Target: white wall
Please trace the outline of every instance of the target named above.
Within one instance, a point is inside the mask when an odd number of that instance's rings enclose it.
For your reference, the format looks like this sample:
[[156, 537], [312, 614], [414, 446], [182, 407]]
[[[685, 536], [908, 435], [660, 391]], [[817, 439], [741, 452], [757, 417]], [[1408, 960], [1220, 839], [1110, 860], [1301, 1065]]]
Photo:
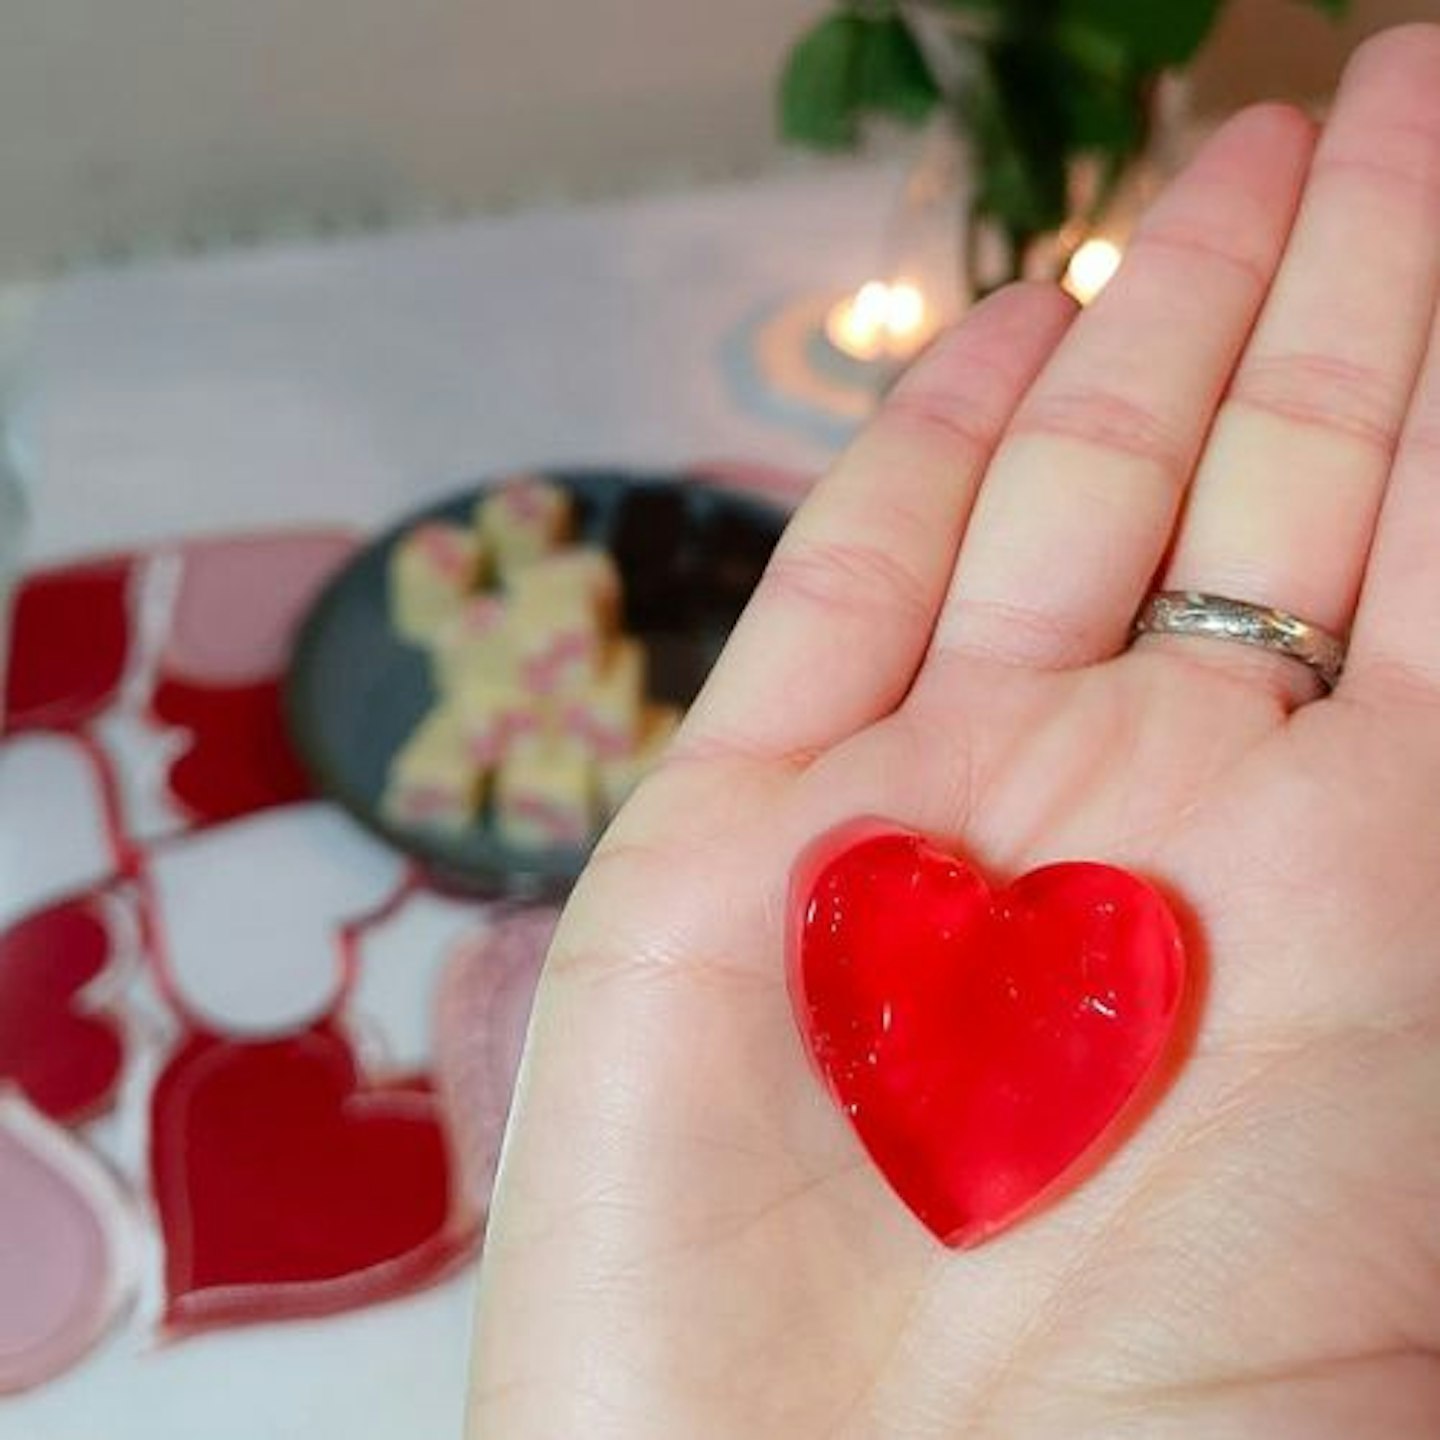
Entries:
[[508, 204], [555, 192], [582, 195], [686, 175], [715, 175], [756, 168], [774, 156], [770, 98], [777, 58], [816, 0], [0, 0], [0, 271], [118, 244], [272, 226], [289, 218], [332, 215], [343, 221], [390, 212]]
[[[213, 241], [328, 219], [346, 225], [438, 210], [509, 205], [557, 194], [577, 196], [755, 170], [775, 160], [771, 90], [785, 43], [824, 0], [0, 0], [0, 275], [195, 238]], [[1291, 0], [1236, 0], [1217, 47], [1202, 69], [1201, 98], [1227, 102], [1280, 87], [1299, 93], [1323, 89], [1357, 33], [1405, 15], [1440, 15], [1440, 0], [1363, 0], [1356, 23], [1339, 35]]]

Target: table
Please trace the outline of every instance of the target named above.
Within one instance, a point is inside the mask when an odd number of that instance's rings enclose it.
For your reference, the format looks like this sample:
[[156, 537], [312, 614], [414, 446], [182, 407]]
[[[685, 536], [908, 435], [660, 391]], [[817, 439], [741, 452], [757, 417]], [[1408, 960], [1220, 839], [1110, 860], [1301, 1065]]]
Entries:
[[879, 255], [894, 173], [881, 167], [847, 164], [789, 179], [578, 210], [562, 209], [320, 245], [288, 246], [67, 280], [39, 307], [30, 361], [20, 377], [17, 428], [38, 475], [33, 550], [41, 558], [184, 533], [342, 518], [368, 527], [479, 474], [542, 462], [609, 461], [665, 465], [726, 456], [813, 469], [827, 458], [826, 446], [747, 411], [718, 363], [722, 348], [755, 306], [811, 291], [844, 291], [868, 275]]
[[[191, 536], [299, 525], [370, 527], [477, 476], [545, 463], [615, 462], [665, 466], [702, 460], [748, 460], [812, 471], [827, 460], [827, 447], [749, 410], [721, 357], [753, 307], [809, 290], [850, 288], [878, 254], [890, 178], [870, 166], [842, 165], [759, 184], [575, 210], [562, 209], [319, 245], [297, 245], [63, 280], [42, 299], [20, 385], [16, 425], [35, 483], [32, 559], [45, 563], [89, 551], [128, 551]], [[471, 1289], [462, 1277], [403, 1299], [329, 1319], [227, 1331], [157, 1349], [138, 1318], [122, 1326], [67, 1375], [0, 1406], [3, 1440], [245, 1440], [459, 1434]], [[240, 835], [212, 829], [170, 865], [182, 902], [253, 863], [319, 867], [333, 885], [382, 884], [391, 860], [321, 805], [265, 816]], [[59, 778], [17, 781], [15, 751], [0, 754], [0, 919], [14, 916], [98, 864], [67, 839], [35, 840], [67, 802], [65, 757], [43, 756]], [[373, 976], [367, 1001], [402, 1058], [420, 1047], [415, 993], [392, 967]], [[437, 902], [388, 939], [390, 965], [426, 937], [452, 936], [465, 917]], [[142, 1262], [153, 1275], [159, 1264], [153, 1232]], [[135, 1150], [134, 1134], [104, 1141]]]

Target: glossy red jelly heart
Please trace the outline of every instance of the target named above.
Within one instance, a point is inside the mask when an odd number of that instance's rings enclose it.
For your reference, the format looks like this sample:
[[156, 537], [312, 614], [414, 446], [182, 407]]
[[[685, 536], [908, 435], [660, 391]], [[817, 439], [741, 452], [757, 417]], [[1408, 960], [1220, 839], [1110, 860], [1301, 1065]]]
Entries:
[[866, 822], [827, 836], [803, 858], [793, 878], [789, 981], [800, 1027], [822, 1077], [885, 1178], [924, 1224], [949, 1246], [969, 1246], [1006, 1227], [1061, 1185], [1097, 1150], [1153, 1072], [1176, 1026], [1187, 969], [1178, 927], [1164, 900], [1150, 885], [1122, 870], [1095, 863], [1062, 863], [1036, 870], [995, 891], [969, 866], [911, 833]]

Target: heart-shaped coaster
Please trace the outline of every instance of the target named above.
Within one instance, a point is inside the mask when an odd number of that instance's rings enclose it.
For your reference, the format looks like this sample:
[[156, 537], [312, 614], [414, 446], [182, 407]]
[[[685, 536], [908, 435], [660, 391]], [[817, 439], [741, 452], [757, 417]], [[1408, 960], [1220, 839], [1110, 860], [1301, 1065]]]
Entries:
[[822, 1078], [878, 1167], [904, 1202], [937, 1237], [951, 1246], [970, 1246], [1011, 1224], [1062, 1185], [1100, 1148], [1152, 1075], [1176, 1027], [1187, 972], [1178, 925], [1159, 892], [1129, 872], [1088, 861], [1046, 865], [995, 891], [970, 866], [912, 833], [865, 822], [826, 836], [803, 857], [794, 875], [789, 959], [791, 992], [801, 1031]]
[[56, 1120], [74, 1124], [106, 1108], [112, 1098], [124, 1061], [124, 1039], [118, 1020], [86, 1000], [86, 990], [108, 971], [111, 961], [111, 937], [97, 903], [83, 899], [53, 905], [0, 932], [0, 1092], [10, 1080], [35, 1107]]
[[70, 1136], [0, 1084], [0, 1397], [40, 1384], [74, 1364], [94, 1346], [132, 1299], [138, 1268], [137, 1235], [129, 1200], [107, 1168]]
[[196, 1034], [174, 1055], [156, 1084], [151, 1107], [151, 1172], [165, 1243], [166, 1325], [174, 1330], [326, 1314], [397, 1295], [442, 1276], [473, 1244], [476, 1229], [459, 1200], [438, 1103], [423, 1085], [368, 1086], [360, 1077], [348, 1041], [333, 1025], [323, 1023], [281, 1040], [249, 1044]]
[[311, 787], [290, 742], [283, 717], [280, 682], [272, 680], [238, 687], [213, 687], [163, 676], [151, 699], [151, 712], [158, 722], [188, 732], [188, 741], [171, 764], [167, 777], [169, 796], [194, 826], [208, 825], [300, 800], [308, 795]]
[[340, 531], [296, 530], [195, 541], [186, 543], [159, 669], [165, 677], [215, 689], [237, 688], [272, 680], [285, 673], [295, 630], [323, 584], [356, 547], [356, 538]]
[[547, 906], [530, 908], [501, 919], [478, 936], [461, 943], [452, 954], [436, 996], [435, 1059], [437, 1082], [452, 1128], [460, 1173], [469, 1203], [479, 1215], [487, 1213], [539, 974], [558, 920], [558, 911]]
[[0, 674], [0, 732], [76, 729], [94, 719], [114, 701], [123, 679], [131, 645], [129, 599], [134, 563], [124, 557], [82, 563], [42, 573], [22, 583], [15, 597], [8, 674]]
[[292, 748], [282, 714], [281, 684], [296, 627], [320, 586], [355, 545], [351, 538], [334, 532], [303, 531], [191, 543], [185, 550], [167, 636], [148, 710], [160, 724], [188, 732], [188, 740], [170, 766], [167, 778], [170, 797], [194, 825], [211, 824], [296, 800], [310, 793], [309, 783]]

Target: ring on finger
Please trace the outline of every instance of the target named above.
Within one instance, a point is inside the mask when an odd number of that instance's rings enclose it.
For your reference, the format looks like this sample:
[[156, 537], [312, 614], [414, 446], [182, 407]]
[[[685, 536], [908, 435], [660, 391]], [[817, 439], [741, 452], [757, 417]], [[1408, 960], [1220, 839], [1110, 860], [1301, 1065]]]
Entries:
[[1154, 634], [1210, 638], [1262, 648], [1302, 663], [1312, 671], [1326, 692], [1332, 691], [1340, 678], [1346, 654], [1345, 640], [1330, 631], [1283, 610], [1233, 598], [1194, 591], [1156, 591], [1148, 599], [1135, 620], [1133, 635]]

